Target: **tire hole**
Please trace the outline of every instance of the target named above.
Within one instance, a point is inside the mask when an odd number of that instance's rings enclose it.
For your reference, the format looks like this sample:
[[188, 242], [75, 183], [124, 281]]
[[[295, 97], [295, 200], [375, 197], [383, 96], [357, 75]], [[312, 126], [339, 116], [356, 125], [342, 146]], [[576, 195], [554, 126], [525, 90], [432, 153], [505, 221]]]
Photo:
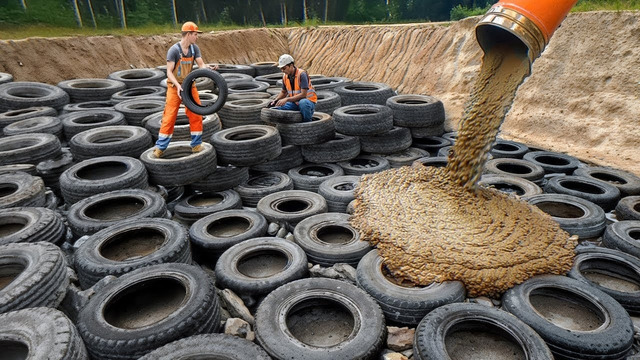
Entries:
[[618, 185], [622, 185], [627, 184], [627, 181], [617, 176], [610, 174], [598, 172], [595, 172], [590, 174], [592, 177], [605, 182]]
[[291, 335], [301, 342], [308, 345], [318, 347], [332, 347], [338, 345], [351, 337], [355, 330], [355, 321], [354, 317], [348, 309], [342, 304], [334, 300], [322, 298], [304, 300], [293, 306], [288, 314], [286, 318], [286, 323]]
[[125, 329], [137, 329], [154, 324], [166, 318], [179, 309], [186, 299], [187, 295], [187, 290], [182, 283], [174, 279], [168, 278], [156, 278], [133, 284], [122, 290], [111, 299], [106, 305], [104, 309], [104, 317], [107, 323], [118, 328]]
[[163, 233], [154, 229], [144, 228], [140, 229], [131, 230], [119, 233], [106, 241], [99, 249], [100, 254], [107, 259], [115, 261], [128, 261], [144, 257], [157, 251], [166, 243], [166, 238]]
[[492, 359], [496, 360], [519, 359], [524, 360], [528, 358], [524, 352], [518, 340], [496, 324], [474, 320], [463, 320], [450, 327], [445, 335], [444, 341], [447, 352], [451, 359]]
[[286, 213], [297, 213], [308, 209], [312, 206], [308, 202], [300, 200], [287, 200], [279, 203], [275, 206], [276, 210]]
[[241, 217], [226, 217], [212, 222], [206, 229], [207, 233], [215, 237], [232, 237], [244, 233], [249, 230], [251, 225], [250, 221], [245, 218]]
[[542, 202], [534, 204], [543, 211], [553, 217], [562, 218], [571, 218], [575, 219], [583, 217], [585, 213], [582, 209], [576, 206], [570, 204], [559, 202], [547, 201], [549, 202]]
[[85, 211], [85, 215], [90, 218], [105, 221], [125, 219], [138, 213], [143, 209], [145, 204], [141, 199], [129, 197], [119, 198], [100, 201], [88, 207]]
[[593, 331], [602, 326], [605, 322], [606, 316], [597, 306], [578, 294], [558, 288], [543, 288], [534, 289], [531, 293], [529, 300], [535, 311], [548, 321], [561, 328], [574, 331]]
[[331, 225], [322, 227], [317, 231], [317, 238], [321, 241], [325, 243], [332, 244], [346, 244], [351, 242], [355, 239], [355, 235], [353, 231], [347, 227], [336, 225]]
[[238, 271], [244, 275], [251, 278], [267, 278], [282, 272], [287, 266], [289, 262], [288, 257], [280, 251], [274, 250], [261, 250], [259, 251], [253, 251], [243, 256], [238, 260], [237, 267]]
[[96, 180], [107, 179], [115, 177], [126, 173], [127, 169], [127, 165], [121, 162], [103, 162], [89, 165], [83, 167], [77, 172], [77, 176], [82, 179], [91, 180]]
[[603, 287], [608, 289], [626, 293], [635, 293], [640, 292], [640, 281], [638, 281], [640, 274], [633, 269], [623, 263], [606, 259], [592, 259], [583, 261], [580, 265], [579, 270], [582, 275], [589, 280]]
[[15, 193], [19, 188], [16, 185], [12, 184], [0, 184], [0, 198], [6, 197], [11, 195]]
[[0, 266], [0, 291], [6, 287], [10, 284], [24, 271], [25, 267], [21, 264], [11, 263], [13, 264], [9, 264]]
[[603, 194], [606, 192], [602, 188], [594, 185], [582, 182], [576, 181], [564, 181], [560, 180], [559, 183], [561, 186], [567, 189], [591, 194]]
[[17, 341], [5, 340], [0, 340], [0, 352], [5, 360], [25, 360], [29, 358], [29, 349], [27, 345]]
[[186, 202], [190, 205], [196, 207], [205, 207], [209, 206], [216, 205], [224, 201], [224, 197], [220, 194], [214, 193], [209, 194], [203, 193], [204, 194], [194, 195]]
[[535, 160], [539, 162], [544, 164], [558, 166], [562, 166], [569, 165], [569, 161], [565, 159], [553, 156], [537, 156], [539, 157], [535, 157]]
[[523, 175], [532, 173], [533, 171], [531, 168], [526, 166], [514, 164], [506, 164], [502, 163], [504, 164], [497, 164], [496, 167], [497, 168], [502, 171], [507, 173], [514, 174]]

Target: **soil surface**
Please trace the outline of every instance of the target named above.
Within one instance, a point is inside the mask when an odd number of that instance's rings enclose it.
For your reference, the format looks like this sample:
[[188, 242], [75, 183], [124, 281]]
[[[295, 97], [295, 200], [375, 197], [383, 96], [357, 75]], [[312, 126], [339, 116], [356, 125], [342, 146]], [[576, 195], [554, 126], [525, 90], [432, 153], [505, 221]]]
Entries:
[[[596, 164], [613, 166], [640, 175], [640, 147], [638, 143], [640, 130], [640, 12], [591, 12], [570, 14], [552, 38], [548, 47], [534, 64], [531, 75], [519, 89], [514, 104], [502, 127], [502, 137], [535, 146], [566, 153]], [[404, 94], [416, 93], [435, 96], [444, 102], [447, 114], [447, 130], [456, 129], [480, 68], [482, 53], [475, 39], [474, 27], [478, 17], [449, 24], [435, 23], [371, 26], [339, 26], [286, 29], [256, 29], [202, 34], [198, 42], [207, 63], [247, 64], [264, 61], [276, 61], [280, 54], [287, 52], [293, 55], [299, 66], [314, 74], [348, 77], [355, 80], [385, 82]], [[180, 39], [178, 34], [153, 36], [129, 36], [75, 37], [48, 39], [40, 38], [0, 42], [0, 50], [5, 56], [0, 59], [0, 72], [12, 73], [17, 81], [36, 81], [55, 84], [62, 80], [77, 78], [103, 78], [114, 71], [163, 65], [167, 48]]]

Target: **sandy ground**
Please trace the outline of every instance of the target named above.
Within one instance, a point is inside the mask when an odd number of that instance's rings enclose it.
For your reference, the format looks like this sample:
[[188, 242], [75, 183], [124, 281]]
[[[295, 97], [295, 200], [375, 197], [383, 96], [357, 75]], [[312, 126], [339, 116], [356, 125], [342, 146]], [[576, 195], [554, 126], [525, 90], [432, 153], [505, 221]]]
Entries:
[[[552, 39], [546, 50], [534, 64], [532, 74], [520, 88], [512, 108], [502, 128], [502, 136], [536, 146], [567, 153], [596, 164], [613, 166], [640, 175], [640, 148], [637, 141], [640, 136], [640, 12], [593, 12], [569, 15]], [[414, 24], [379, 26], [312, 27], [291, 29], [259, 29], [202, 34], [199, 42], [205, 62], [241, 64], [276, 60], [281, 53], [290, 52], [297, 60], [298, 65], [313, 73], [329, 76], [345, 76], [355, 80], [385, 82], [404, 94], [417, 93], [436, 96], [444, 102], [447, 113], [447, 127], [455, 130], [481, 64], [482, 53], [475, 40], [473, 30], [477, 17], [450, 24]], [[178, 34], [146, 37], [81, 37], [46, 39], [39, 38], [0, 42], [0, 72], [12, 73], [17, 81], [37, 81], [55, 84], [60, 81], [75, 78], [103, 78], [115, 71], [130, 68], [154, 67], [163, 64], [167, 48], [179, 39]]]

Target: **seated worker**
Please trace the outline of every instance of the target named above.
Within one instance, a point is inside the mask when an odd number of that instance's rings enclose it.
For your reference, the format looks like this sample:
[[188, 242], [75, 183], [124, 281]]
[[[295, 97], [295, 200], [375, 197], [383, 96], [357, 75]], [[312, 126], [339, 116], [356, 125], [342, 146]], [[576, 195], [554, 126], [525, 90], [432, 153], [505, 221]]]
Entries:
[[295, 67], [293, 57], [287, 53], [279, 57], [278, 66], [283, 73], [283, 83], [282, 90], [271, 104], [275, 109], [300, 111], [302, 116], [303, 122], [311, 122], [317, 100], [317, 96], [309, 77], [305, 70]]

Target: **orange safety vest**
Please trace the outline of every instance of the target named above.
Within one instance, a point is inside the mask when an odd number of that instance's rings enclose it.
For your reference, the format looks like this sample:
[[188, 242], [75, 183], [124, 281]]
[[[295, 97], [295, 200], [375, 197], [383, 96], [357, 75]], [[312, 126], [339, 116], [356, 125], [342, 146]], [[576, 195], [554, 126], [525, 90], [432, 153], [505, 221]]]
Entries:
[[[288, 78], [288, 74], [283, 74], [283, 82], [288, 93], [288, 97], [294, 96], [301, 93], [300, 82], [300, 77], [304, 70], [299, 68], [296, 68], [295, 78], [294, 83], [294, 89], [291, 89], [291, 83]], [[309, 77], [308, 81], [309, 89], [307, 90], [307, 94], [306, 98], [314, 103], [318, 102], [317, 101], [317, 96], [315, 91], [311, 83], [311, 79]], [[299, 102], [294, 102], [297, 104]]]
[[[174, 75], [181, 85], [186, 76], [191, 72], [193, 65], [195, 61], [195, 53], [193, 45], [190, 45], [191, 57], [185, 57], [183, 53], [181, 45], [179, 43], [175, 45], [179, 48], [180, 58], [179, 63], [175, 64], [173, 71]], [[172, 82], [168, 82], [168, 85], [173, 86]]]

